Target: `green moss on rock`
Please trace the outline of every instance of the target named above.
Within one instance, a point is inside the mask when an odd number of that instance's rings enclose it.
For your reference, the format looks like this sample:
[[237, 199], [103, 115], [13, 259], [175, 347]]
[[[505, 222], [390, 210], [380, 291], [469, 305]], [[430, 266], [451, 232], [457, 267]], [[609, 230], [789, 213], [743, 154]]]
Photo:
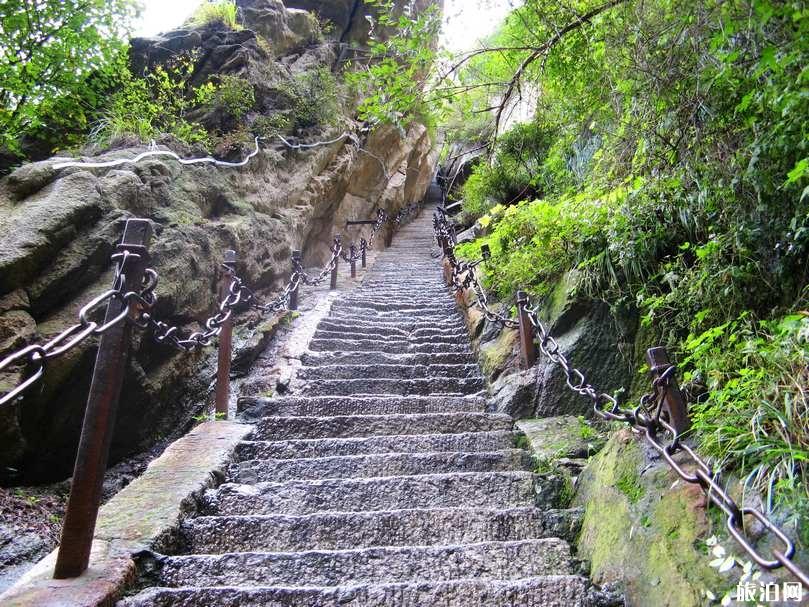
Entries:
[[499, 335], [497, 339], [482, 346], [480, 350], [480, 361], [481, 367], [484, 373], [489, 379], [493, 379], [505, 368], [515, 349], [517, 341], [517, 334], [516, 330], [506, 329]]
[[627, 605], [633, 606], [690, 607], [702, 605], [701, 590], [721, 587], [723, 583], [716, 572], [708, 566], [709, 559], [699, 550], [698, 541], [707, 535], [710, 526], [702, 506], [704, 498], [699, 488], [675, 482], [677, 477], [660, 461], [649, 466], [637, 438], [626, 429], [615, 434], [600, 453], [592, 459], [579, 478], [574, 504], [583, 507], [585, 511], [578, 547], [580, 555], [590, 561], [592, 578], [597, 583], [621, 581], [625, 584]]

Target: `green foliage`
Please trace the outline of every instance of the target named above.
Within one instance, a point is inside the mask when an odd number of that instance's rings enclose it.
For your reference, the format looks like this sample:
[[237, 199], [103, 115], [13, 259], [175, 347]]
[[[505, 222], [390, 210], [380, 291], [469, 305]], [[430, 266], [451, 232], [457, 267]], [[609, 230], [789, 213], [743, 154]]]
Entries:
[[159, 66], [142, 77], [135, 77], [127, 70], [122, 71], [120, 88], [110, 99], [103, 117], [92, 129], [91, 138], [96, 144], [104, 146], [124, 137], [134, 137], [144, 142], [163, 134], [169, 134], [186, 143], [209, 143], [208, 133], [202, 126], [187, 120], [186, 114], [190, 109], [212, 102], [215, 88], [211, 83], [195, 88], [188, 84], [194, 65], [194, 56], [177, 57], [168, 67]]
[[335, 77], [328, 68], [318, 68], [295, 75], [292, 80], [283, 86], [283, 91], [289, 99], [289, 104], [292, 114], [292, 122], [295, 128], [302, 129], [318, 126], [325, 126], [334, 124], [337, 117], [340, 113], [339, 105], [340, 87]]
[[623, 493], [632, 504], [637, 503], [643, 497], [644, 491], [643, 487], [640, 482], [640, 478], [635, 467], [626, 466], [620, 470], [620, 473], [615, 482], [616, 487]]
[[200, 27], [212, 25], [220, 25], [232, 30], [238, 30], [243, 29], [237, 20], [238, 16], [238, 8], [234, 0], [208, 0], [199, 6], [188, 22], [193, 26]]
[[373, 25], [369, 47], [370, 60], [367, 64], [359, 66], [357, 71], [347, 73], [346, 80], [362, 98], [358, 110], [359, 117], [374, 124], [394, 124], [403, 129], [415, 119], [429, 125], [433, 120], [425, 103], [423, 91], [427, 77], [436, 57], [435, 42], [441, 26], [441, 10], [435, 5], [431, 5], [424, 10], [411, 14], [411, 10], [395, 13], [393, 0], [365, 0], [366, 5], [376, 7], [378, 16]]
[[[504, 89], [488, 84], [509, 80], [535, 49], [549, 43], [538, 61], [526, 63], [521, 85], [541, 91], [533, 123], [501, 135], [492, 160], [479, 166], [463, 190], [467, 211], [490, 229], [487, 237], [461, 248], [463, 255], [476, 259], [481, 242], [489, 242], [494, 256], [485, 269], [487, 285], [505, 299], [524, 286], [540, 297], [549, 297], [561, 277], [575, 269], [577, 293], [610, 303], [616, 309], [638, 310], [648, 334], [683, 355], [696, 391], [706, 391], [696, 409], [699, 447], [745, 475], [758, 487], [774, 487], [776, 501], [806, 491], [805, 313], [809, 298], [809, 132], [805, 118], [809, 113], [809, 12], [802, 3], [768, 1], [660, 0], [622, 3], [566, 31], [570, 19], [555, 1], [528, 0], [489, 43], [509, 48], [470, 59], [459, 79], [468, 98], [457, 105], [470, 115], [493, 104]], [[548, 138], [537, 137], [536, 156], [510, 144], [524, 132], [541, 128]], [[603, 4], [595, 0], [576, 3], [580, 15]], [[528, 184], [536, 189], [511, 198]]]
[[255, 106], [255, 93], [252, 84], [244, 78], [233, 75], [225, 75], [220, 78], [220, 81], [213, 96], [213, 107], [224, 112], [234, 120], [240, 120]]
[[698, 403], [692, 407], [694, 430], [699, 436], [703, 452], [735, 467], [745, 476], [748, 483], [765, 492], [800, 492], [809, 497], [809, 489], [804, 481], [809, 467], [809, 398], [806, 392], [809, 373], [806, 363], [809, 358], [809, 312], [784, 316], [776, 320], [755, 322], [745, 315], [689, 338], [684, 345], [687, 355], [682, 364], [688, 369], [685, 379], [700, 387], [703, 394]]
[[93, 119], [108, 89], [114, 85], [120, 63], [116, 61], [125, 47], [124, 37], [136, 13], [136, 4], [131, 0], [43, 0], [35, 3], [25, 0], [6, 0], [0, 15], [0, 145], [19, 155], [23, 154], [22, 143], [26, 140], [47, 153], [65, 145], [75, 144]]
[[293, 123], [293, 119], [290, 113], [282, 112], [276, 112], [269, 115], [265, 115], [260, 116], [253, 122], [251, 130], [257, 136], [268, 138], [273, 137], [279, 134], [282, 134], [292, 129]]
[[496, 204], [513, 204], [521, 200], [529, 199], [544, 195], [555, 188], [553, 172], [545, 167], [546, 161], [551, 144], [555, 141], [556, 135], [553, 131], [535, 122], [515, 126], [501, 138], [492, 162], [475, 165], [472, 174], [463, 187], [464, 210], [476, 217], [481, 215]]

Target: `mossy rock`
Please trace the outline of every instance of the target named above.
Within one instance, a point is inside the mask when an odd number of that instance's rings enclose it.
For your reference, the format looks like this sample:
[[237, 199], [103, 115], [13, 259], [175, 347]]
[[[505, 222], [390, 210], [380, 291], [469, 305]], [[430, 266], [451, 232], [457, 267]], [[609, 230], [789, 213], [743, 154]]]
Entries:
[[586, 457], [595, 453], [603, 446], [604, 441], [586, 421], [573, 416], [558, 416], [548, 418], [519, 420], [516, 424], [518, 428], [527, 438], [531, 448], [537, 456], [544, 459], [562, 458], [575, 458]]
[[591, 562], [591, 576], [596, 583], [623, 582], [626, 592], [626, 604], [630, 606], [692, 607], [704, 604], [703, 590], [715, 591], [726, 585], [715, 570], [709, 567], [709, 559], [699, 541], [707, 537], [711, 526], [704, 509], [704, 496], [698, 487], [677, 481], [676, 475], [660, 459], [650, 465], [639, 440], [628, 430], [621, 430], [611, 437], [602, 451], [592, 459], [579, 478], [574, 504], [584, 508], [584, 517], [578, 543], [579, 555]]
[[506, 367], [508, 362], [514, 354], [518, 339], [516, 330], [508, 329], [503, 331], [496, 339], [481, 346], [480, 351], [480, 361], [481, 367], [486, 377], [493, 381]]

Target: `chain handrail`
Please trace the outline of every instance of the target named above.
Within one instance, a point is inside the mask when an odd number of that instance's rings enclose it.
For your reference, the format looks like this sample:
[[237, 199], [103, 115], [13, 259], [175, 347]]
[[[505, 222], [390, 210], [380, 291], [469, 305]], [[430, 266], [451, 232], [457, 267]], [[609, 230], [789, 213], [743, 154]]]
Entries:
[[[141, 259], [140, 255], [120, 246], [111, 259], [118, 263], [113, 287], [92, 299], [80, 309], [78, 322], [45, 343], [29, 345], [0, 359], [0, 373], [14, 367], [26, 365], [33, 367], [22, 381], [10, 391], [0, 395], [0, 407], [15, 400], [43, 378], [47, 361], [63, 354], [77, 346], [91, 336], [101, 335], [126, 319], [141, 330], [149, 330], [157, 343], [169, 345], [183, 352], [191, 353], [212, 345], [214, 339], [220, 335], [223, 326], [232, 316], [235, 309], [242, 305], [263, 313], [273, 313], [288, 308], [291, 297], [300, 285], [316, 286], [322, 283], [335, 269], [340, 257], [350, 262], [359, 260], [373, 244], [377, 234], [384, 224], [393, 223], [396, 227], [407, 217], [420, 209], [418, 204], [404, 206], [393, 218], [383, 209], [377, 209], [377, 218], [368, 240], [362, 239], [359, 247], [351, 246], [347, 256], [340, 236], [335, 236], [331, 249], [331, 258], [316, 276], [307, 274], [298, 258], [292, 257], [293, 269], [289, 279], [279, 295], [269, 302], [261, 302], [258, 297], [230, 267], [223, 265], [225, 271], [232, 279], [226, 294], [218, 304], [216, 313], [201, 323], [205, 329], [189, 333], [179, 327], [155, 318], [152, 311], [157, 303], [156, 289], [159, 281], [158, 273], [152, 268], [145, 269], [144, 283], [140, 292], [124, 292], [126, 263]], [[113, 299], [119, 299], [124, 305], [120, 314], [105, 324], [89, 319]]]
[[[111, 259], [117, 262], [116, 270], [112, 288], [93, 298], [82, 307], [78, 314], [78, 322], [43, 344], [31, 344], [7, 356], [0, 361], [0, 372], [25, 363], [35, 367], [23, 381], [10, 391], [0, 396], [0, 406], [7, 404], [23, 394], [43, 377], [47, 361], [60, 356], [76, 347], [90, 337], [102, 335], [130, 317], [134, 305], [140, 306], [148, 303], [148, 298], [157, 281], [157, 275], [152, 269], [146, 270], [142, 292], [125, 292], [127, 264], [142, 259], [140, 254], [118, 248], [119, 252], [112, 255]], [[105, 324], [91, 320], [91, 316], [104, 309], [109, 302], [117, 298], [123, 305], [123, 311]]]
[[[594, 413], [603, 420], [624, 422], [645, 438], [649, 445], [663, 457], [666, 462], [683, 481], [700, 487], [710, 502], [720, 508], [727, 517], [726, 524], [729, 533], [759, 567], [768, 571], [784, 567], [809, 590], [809, 576], [799, 568], [794, 559], [796, 551], [794, 542], [758, 508], [739, 506], [718, 481], [721, 473], [716, 471], [689, 446], [685, 444], [683, 434], [663, 417], [664, 402], [671, 389], [676, 366], [668, 365], [652, 383], [653, 391], [643, 396], [635, 409], [622, 408], [617, 398], [594, 387], [587, 379], [585, 374], [573, 365], [540, 319], [538, 306], [532, 307], [528, 296], [523, 296], [517, 303], [527, 314], [539, 350], [552, 362], [562, 368], [568, 388], [591, 401]], [[487, 319], [510, 328], [518, 328], [518, 321], [491, 310], [484, 290], [477, 277], [475, 269], [480, 262], [471, 263], [458, 260], [454, 252], [455, 240], [446, 218], [436, 212], [434, 216], [434, 236], [451, 268], [450, 285], [455, 292], [463, 292], [471, 287], [476, 295], [474, 304], [483, 311]], [[763, 556], [754, 546], [744, 524], [744, 516], [753, 516], [780, 544], [781, 549], [772, 548], [769, 557]], [[679, 454], [683, 454], [685, 462], [674, 459]], [[693, 473], [686, 470], [687, 464], [693, 466]]]

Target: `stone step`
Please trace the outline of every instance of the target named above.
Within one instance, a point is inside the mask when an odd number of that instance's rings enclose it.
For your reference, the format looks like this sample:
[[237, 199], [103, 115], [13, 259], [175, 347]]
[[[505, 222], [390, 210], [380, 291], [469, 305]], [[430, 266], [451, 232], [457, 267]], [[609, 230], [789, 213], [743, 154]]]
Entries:
[[440, 364], [477, 364], [477, 359], [471, 351], [463, 353], [458, 352], [442, 353], [394, 353], [361, 351], [353, 352], [333, 352], [329, 351], [307, 352], [301, 358], [302, 363], [307, 366], [313, 366], [343, 364], [368, 365], [387, 364], [408, 364], [417, 365]]
[[[455, 335], [443, 333], [437, 333], [430, 335], [424, 335], [402, 334], [386, 336], [384, 340], [387, 343], [398, 343], [406, 345], [411, 344], [449, 344], [453, 345], [458, 344], [467, 345], [469, 340], [468, 334], [464, 335]], [[318, 328], [313, 336], [315, 339], [356, 340], [367, 340], [375, 337], [373, 334], [363, 333], [355, 333], [347, 331], [334, 331]], [[377, 335], [374, 341], [378, 341], [379, 337]]]
[[438, 326], [445, 319], [457, 317], [457, 309], [454, 304], [422, 306], [412, 306], [408, 307], [402, 306], [386, 306], [367, 304], [350, 304], [339, 302], [335, 302], [330, 311], [330, 315], [340, 313], [357, 318], [369, 319], [380, 318], [404, 318], [411, 320], [434, 321]]
[[515, 434], [510, 431], [496, 431], [492, 432], [473, 432], [458, 434], [396, 435], [359, 438], [321, 439], [307, 439], [283, 441], [244, 441], [237, 446], [237, 456], [240, 460], [263, 459], [287, 459], [385, 453], [398, 453], [440, 451], [491, 451], [512, 448], [515, 443]]
[[456, 413], [399, 414], [391, 415], [362, 415], [315, 417], [265, 417], [258, 421], [250, 437], [255, 440], [287, 440], [298, 439], [363, 437], [393, 435], [448, 434], [487, 431], [511, 430], [514, 422], [510, 416], [497, 414], [461, 412]]
[[193, 554], [220, 554], [228, 552], [278, 552], [311, 550], [315, 547], [322, 550], [339, 550], [380, 546], [418, 546], [451, 545], [496, 541], [514, 541], [549, 537], [547, 528], [538, 509], [531, 507], [504, 509], [475, 509], [457, 508], [312, 514], [300, 516], [271, 515], [265, 516], [205, 517], [193, 518], [182, 526], [181, 533], [186, 552]]
[[342, 309], [356, 311], [373, 310], [379, 312], [392, 312], [408, 314], [410, 312], [415, 312], [422, 315], [439, 316], [448, 316], [457, 312], [457, 306], [452, 299], [446, 298], [426, 297], [422, 297], [405, 300], [398, 298], [389, 298], [369, 297], [365, 298], [355, 297], [344, 300], [336, 300], [331, 309], [336, 311]]
[[247, 420], [254, 420], [263, 417], [313, 417], [346, 416], [360, 414], [385, 415], [390, 414], [404, 415], [411, 414], [460, 412], [466, 411], [483, 412], [485, 408], [485, 399], [475, 396], [454, 397], [440, 396], [350, 396], [297, 396], [266, 398], [260, 397], [239, 397], [237, 408], [242, 417]]
[[384, 304], [398, 308], [413, 309], [415, 312], [446, 309], [450, 313], [457, 313], [457, 301], [452, 291], [448, 287], [442, 286], [435, 288], [424, 285], [418, 285], [406, 290], [390, 290], [380, 286], [372, 287], [364, 287], [344, 297], [337, 297], [332, 305], [332, 309], [349, 308], [353, 306], [364, 307], [373, 308], [377, 306], [382, 306], [377, 312], [385, 311]]
[[402, 340], [379, 340], [363, 339], [351, 340], [342, 338], [340, 339], [312, 339], [309, 344], [309, 349], [313, 351], [348, 352], [376, 352], [398, 354], [414, 353], [435, 354], [472, 353], [468, 343], [442, 344], [432, 344], [428, 343], [416, 344]]
[[457, 546], [425, 546], [381, 547], [328, 551], [231, 553], [219, 555], [194, 555], [165, 557], [160, 560], [155, 575], [160, 586], [183, 587], [191, 583], [201, 586], [282, 585], [287, 587], [336, 586], [348, 584], [441, 581], [466, 578], [483, 579], [518, 579], [536, 576], [569, 574], [575, 569], [575, 563], [567, 543], [558, 539], [547, 538], [508, 542], [490, 542]]
[[422, 395], [426, 396], [444, 394], [475, 394], [485, 389], [485, 382], [482, 377], [472, 378], [438, 378], [396, 379], [382, 379], [378, 378], [358, 379], [325, 379], [311, 380], [306, 383], [306, 393], [313, 396], [324, 395], [360, 395], [364, 394], [395, 395]]
[[462, 579], [443, 582], [418, 582], [395, 584], [372, 584], [317, 588], [259, 587], [208, 587], [152, 588], [119, 603], [119, 607], [327, 607], [426, 607], [433, 606], [454, 607], [589, 607], [597, 604], [589, 600], [590, 584], [581, 576], [565, 575], [535, 577], [513, 580], [486, 580]]
[[459, 322], [456, 326], [448, 327], [436, 327], [431, 323], [419, 325], [404, 323], [381, 324], [371, 323], [362, 323], [355, 321], [348, 321], [344, 323], [337, 323], [325, 318], [318, 326], [318, 330], [342, 333], [369, 335], [376, 338], [383, 336], [397, 336], [406, 337], [414, 335], [420, 336], [441, 335], [447, 335], [468, 338], [468, 330]]
[[244, 484], [253, 484], [261, 482], [283, 482], [287, 481], [350, 478], [368, 478], [399, 477], [434, 473], [506, 471], [523, 469], [530, 470], [532, 462], [531, 457], [525, 450], [516, 449], [486, 452], [451, 452], [393, 453], [293, 459], [249, 460], [230, 465], [228, 469], [228, 481]]
[[407, 333], [417, 329], [426, 329], [450, 331], [466, 330], [466, 326], [460, 317], [449, 317], [438, 324], [433, 320], [421, 320], [402, 318], [385, 318], [381, 317], [365, 318], [359, 318], [355, 316], [334, 313], [322, 320], [319, 326], [324, 326], [328, 324], [340, 326], [350, 326], [373, 329], [398, 329]]
[[324, 365], [313, 367], [304, 367], [299, 369], [296, 376], [300, 379], [347, 379], [364, 377], [368, 378], [391, 379], [407, 379], [431, 377], [436, 378], [465, 378], [476, 379], [481, 377], [480, 366], [473, 364], [445, 365], [438, 364], [426, 365], [379, 364], [370, 366], [366, 365]]
[[476, 472], [362, 479], [335, 479], [312, 481], [295, 481], [283, 483], [260, 483], [250, 485], [227, 483], [214, 490], [207, 490], [200, 499], [200, 510], [202, 514], [223, 516], [279, 514], [300, 515], [321, 512], [347, 512], [392, 510], [426, 508], [490, 508], [501, 509], [534, 505], [534, 486], [532, 473], [523, 471], [503, 472]]

